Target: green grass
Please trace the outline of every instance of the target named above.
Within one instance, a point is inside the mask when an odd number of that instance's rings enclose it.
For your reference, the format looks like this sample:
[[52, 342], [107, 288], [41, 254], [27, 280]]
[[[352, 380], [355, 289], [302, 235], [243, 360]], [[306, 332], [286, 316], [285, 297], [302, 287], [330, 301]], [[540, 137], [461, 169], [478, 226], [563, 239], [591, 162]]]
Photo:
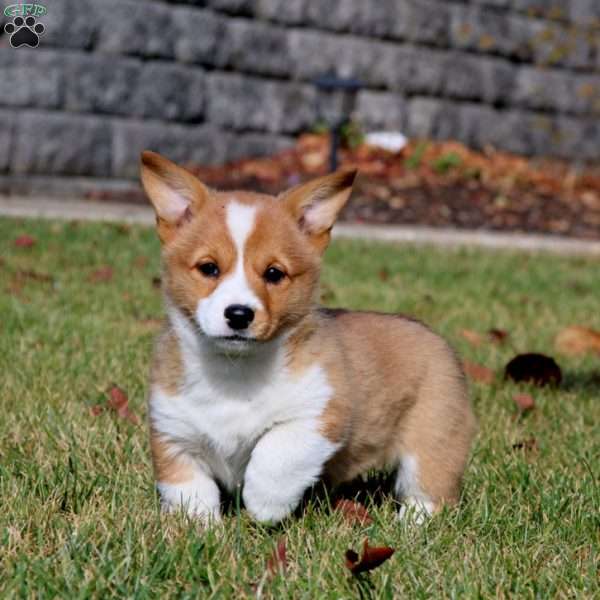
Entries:
[[[66, 224], [0, 219], [0, 598], [177, 597], [351, 598], [356, 597], [389, 598], [585, 598], [598, 597], [599, 465], [599, 357], [579, 359], [556, 355], [566, 377], [559, 390], [530, 390], [538, 405], [527, 417], [517, 418], [511, 396], [521, 388], [505, 382], [472, 385], [472, 397], [481, 427], [466, 475], [462, 502], [416, 530], [395, 521], [393, 500], [366, 503], [375, 523], [365, 528], [350, 525], [321, 498], [310, 502], [301, 518], [294, 517], [275, 530], [251, 522], [242, 510], [230, 509], [223, 528], [206, 532], [179, 516], [161, 517], [153, 485], [145, 426], [136, 426], [109, 412], [93, 417], [89, 407], [104, 402], [106, 389], [113, 381], [127, 390], [133, 411], [143, 417], [154, 322], [161, 314], [161, 297], [151, 279], [159, 274], [159, 247], [152, 230], [110, 225]], [[553, 353], [553, 337], [562, 327], [574, 323], [600, 328], [598, 261], [465, 250], [453, 251], [341, 242], [330, 247], [323, 272], [326, 304], [411, 313], [451, 339], [463, 356], [500, 370], [517, 350]], [[357, 550], [367, 535], [373, 544], [394, 546], [396, 555], [370, 575], [357, 580], [344, 568], [344, 551], [351, 546]], [[464, 328], [485, 331], [492, 326], [509, 330], [512, 345], [470, 346], [458, 333]], [[288, 574], [265, 579], [265, 564], [279, 538], [287, 538]], [[115, 272], [111, 282], [90, 282], [92, 273], [107, 264]], [[33, 248], [16, 248], [14, 239], [25, 232], [38, 240]], [[538, 451], [513, 450], [512, 445], [534, 436]]]

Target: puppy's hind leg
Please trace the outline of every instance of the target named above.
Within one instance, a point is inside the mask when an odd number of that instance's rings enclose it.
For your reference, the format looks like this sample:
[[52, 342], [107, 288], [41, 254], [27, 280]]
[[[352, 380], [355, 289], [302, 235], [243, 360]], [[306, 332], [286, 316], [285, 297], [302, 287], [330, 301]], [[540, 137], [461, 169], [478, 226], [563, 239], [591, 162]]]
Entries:
[[398, 469], [395, 487], [395, 491], [398, 499], [402, 501], [402, 505], [399, 510], [398, 515], [400, 519], [412, 521], [417, 524], [423, 523], [427, 517], [431, 516], [437, 507], [437, 504], [431, 496], [421, 488], [419, 481], [418, 460], [415, 454], [405, 453], [401, 459]]
[[439, 509], [445, 503], [455, 503], [459, 497], [462, 478], [476, 426], [469, 402], [465, 383], [459, 367], [450, 359], [444, 364], [437, 364], [431, 375], [423, 382], [415, 404], [406, 416], [398, 449], [398, 471], [396, 483], [396, 494], [403, 502], [399, 517], [412, 517], [413, 521], [419, 523]]

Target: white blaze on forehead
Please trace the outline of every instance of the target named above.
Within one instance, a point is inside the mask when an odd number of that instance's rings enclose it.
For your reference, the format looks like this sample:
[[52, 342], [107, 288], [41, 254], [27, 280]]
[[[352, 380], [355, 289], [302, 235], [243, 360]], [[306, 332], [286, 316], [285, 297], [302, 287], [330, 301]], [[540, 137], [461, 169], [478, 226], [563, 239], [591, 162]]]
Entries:
[[212, 294], [199, 302], [196, 313], [196, 317], [201, 328], [207, 335], [216, 336], [224, 336], [233, 334], [225, 319], [224, 312], [229, 305], [236, 304], [244, 305], [256, 310], [262, 308], [262, 304], [248, 283], [244, 267], [244, 254], [246, 241], [255, 227], [256, 207], [231, 201], [226, 208], [226, 222], [231, 238], [234, 242], [236, 253], [235, 263], [231, 272], [220, 281]]
[[242, 262], [244, 251], [245, 242], [254, 228], [256, 208], [255, 206], [241, 204], [233, 200], [227, 207], [226, 218], [226, 222], [231, 236], [236, 247], [238, 265]]

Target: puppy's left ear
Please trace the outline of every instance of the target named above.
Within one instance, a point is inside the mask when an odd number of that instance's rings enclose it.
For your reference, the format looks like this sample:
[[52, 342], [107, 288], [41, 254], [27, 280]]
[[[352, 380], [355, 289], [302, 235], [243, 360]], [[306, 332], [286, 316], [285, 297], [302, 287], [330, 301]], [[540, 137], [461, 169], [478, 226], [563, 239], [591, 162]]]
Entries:
[[281, 200], [288, 211], [296, 221], [301, 229], [309, 238], [312, 244], [320, 251], [324, 251], [330, 239], [330, 233], [338, 215], [347, 202], [351, 194], [353, 184], [357, 174], [357, 170], [341, 170], [329, 175], [321, 177], [295, 187], [283, 194]]

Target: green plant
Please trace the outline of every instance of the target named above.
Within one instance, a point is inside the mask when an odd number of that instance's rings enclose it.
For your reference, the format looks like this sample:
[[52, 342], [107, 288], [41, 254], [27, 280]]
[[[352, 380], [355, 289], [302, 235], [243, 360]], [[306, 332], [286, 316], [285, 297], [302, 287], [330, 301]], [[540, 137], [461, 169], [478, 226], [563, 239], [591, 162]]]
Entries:
[[419, 142], [414, 149], [410, 155], [406, 158], [405, 163], [406, 168], [413, 170], [419, 168], [422, 163], [423, 157], [428, 145], [426, 142]]
[[462, 164], [462, 159], [459, 155], [454, 152], [450, 151], [443, 154], [437, 158], [432, 162], [432, 167], [437, 173], [441, 174], [445, 174], [449, 172], [449, 171], [458, 167]]

